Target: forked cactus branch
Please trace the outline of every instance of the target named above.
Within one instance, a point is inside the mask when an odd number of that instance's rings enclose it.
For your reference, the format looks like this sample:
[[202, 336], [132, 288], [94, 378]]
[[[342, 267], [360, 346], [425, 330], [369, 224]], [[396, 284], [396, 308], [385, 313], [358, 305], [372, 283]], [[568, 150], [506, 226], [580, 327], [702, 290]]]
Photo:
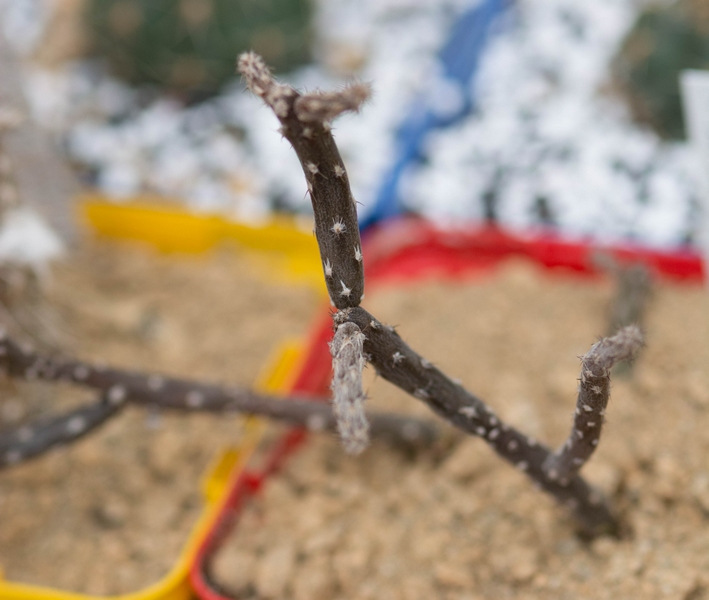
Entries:
[[590, 486], [577, 472], [597, 445], [608, 400], [609, 370], [615, 362], [632, 358], [643, 339], [639, 329], [630, 327], [597, 343], [583, 359], [578, 405], [571, 439], [556, 453], [503, 422], [487, 405], [412, 350], [392, 328], [381, 323], [359, 305], [364, 293], [363, 261], [355, 204], [340, 156], [330, 131], [329, 120], [347, 110], [357, 110], [368, 94], [367, 86], [352, 86], [339, 92], [303, 94], [274, 81], [262, 60], [252, 52], [241, 56], [238, 65], [250, 88], [271, 107], [281, 122], [283, 135], [291, 142], [300, 160], [311, 195], [324, 274], [335, 312], [336, 333], [331, 347], [335, 374], [333, 381], [335, 407], [303, 399], [286, 401], [240, 388], [226, 388], [197, 382], [98, 366], [80, 361], [46, 356], [24, 349], [0, 333], [0, 366], [8, 375], [28, 380], [67, 381], [99, 391], [101, 400], [10, 433], [0, 433], [0, 467], [17, 463], [88, 433], [129, 403], [190, 411], [234, 412], [262, 415], [315, 429], [339, 430], [349, 451], [360, 451], [367, 441], [367, 420], [370, 433], [413, 444], [431, 443], [438, 433], [432, 424], [401, 416], [362, 412], [363, 395], [361, 379], [365, 358], [389, 381], [430, 406], [433, 411], [467, 433], [483, 438], [499, 455], [525, 473], [538, 486], [568, 508], [589, 535], [616, 530], [618, 523], [602, 494]]
[[[84, 435], [118, 412], [123, 405], [129, 403], [182, 411], [228, 412], [263, 416], [316, 431], [337, 431], [337, 420], [330, 405], [323, 402], [304, 398], [286, 399], [255, 393], [247, 389], [236, 387], [227, 388], [193, 381], [103, 367], [71, 359], [60, 359], [25, 350], [7, 336], [0, 337], [0, 368], [13, 377], [33, 381], [68, 381], [102, 393], [102, 402], [80, 408], [65, 414], [9, 432], [0, 433], [0, 468], [34, 457], [56, 445], [70, 442]], [[374, 412], [367, 415], [372, 436], [408, 446], [426, 446], [438, 439], [438, 430], [431, 422], [391, 414]]]
[[[330, 297], [338, 310], [334, 315], [337, 340], [347, 325], [356, 325], [351, 331], [364, 336], [363, 353], [382, 377], [430, 406], [436, 413], [467, 433], [481, 437], [501, 456], [526, 474], [535, 484], [571, 510], [581, 526], [590, 534], [617, 530], [618, 524], [603, 495], [578, 475], [578, 468], [591, 452], [575, 440], [556, 457], [549, 449], [504, 423], [484, 402], [453, 381], [410, 348], [393, 329], [381, 323], [359, 306], [361, 270], [351, 271], [351, 267], [361, 265], [361, 247], [356, 245], [353, 262], [351, 244], [359, 244], [359, 235], [345, 238], [357, 231], [356, 213], [342, 163], [330, 132], [329, 119], [350, 106], [359, 106], [354, 100], [349, 105], [337, 94], [318, 93], [316, 109], [301, 115], [295, 106], [306, 103], [298, 92], [275, 82], [262, 60], [251, 52], [239, 58], [239, 69], [250, 88], [270, 106], [283, 125], [282, 132], [291, 143], [301, 162], [311, 196], [319, 246]], [[616, 336], [597, 343], [584, 360], [583, 376], [587, 379], [590, 392], [598, 396], [592, 405], [603, 411], [607, 402], [607, 384], [598, 395], [594, 386], [607, 383], [608, 370], [613, 361], [631, 357], [642, 338], [638, 329], [627, 329]], [[338, 371], [338, 353], [332, 349], [336, 362], [333, 389], [340, 389], [342, 375]], [[333, 110], [327, 110], [321, 103], [332, 102]], [[571, 457], [572, 468], [566, 468], [567, 454]], [[600, 434], [601, 419], [593, 422]], [[599, 399], [604, 389], [606, 393], [604, 402]], [[588, 430], [590, 426], [585, 420], [583, 426]], [[356, 372], [350, 370], [353, 380]]]
[[575, 473], [562, 480], [550, 477], [545, 470], [545, 463], [553, 455], [549, 448], [505, 423], [480, 399], [455, 382], [409, 347], [392, 328], [381, 323], [365, 310], [361, 307], [340, 311], [335, 316], [335, 324], [355, 323], [365, 335], [364, 351], [369, 361], [383, 378], [427, 404], [434, 412], [468, 434], [480, 437], [499, 455], [529, 477], [538, 487], [551, 495], [560, 503], [568, 508], [585, 531], [592, 534], [616, 531], [617, 523], [602, 493], [588, 484], [584, 479]]

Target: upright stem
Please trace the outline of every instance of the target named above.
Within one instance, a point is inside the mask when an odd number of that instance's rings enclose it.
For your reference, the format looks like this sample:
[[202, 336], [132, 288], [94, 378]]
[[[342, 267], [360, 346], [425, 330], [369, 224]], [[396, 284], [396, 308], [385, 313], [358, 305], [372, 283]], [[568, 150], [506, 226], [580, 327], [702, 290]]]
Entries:
[[315, 230], [320, 252], [326, 285], [333, 305], [339, 309], [358, 306], [364, 294], [363, 260], [355, 200], [352, 195], [345, 167], [331, 132], [329, 121], [343, 112], [357, 110], [369, 95], [369, 87], [361, 84], [348, 87], [338, 92], [324, 93], [318, 92], [302, 95], [292, 88], [276, 83], [262, 59], [254, 53], [245, 53], [239, 58], [238, 66], [250, 89], [269, 105], [282, 124], [281, 133], [293, 146], [300, 161], [314, 208]]
[[622, 329], [612, 337], [605, 338], [596, 343], [582, 359], [579, 389], [573, 427], [568, 439], [559, 450], [549, 457], [543, 466], [548, 478], [564, 483], [576, 474], [592, 455], [598, 445], [605, 418], [605, 414], [610, 395], [610, 371], [617, 362], [632, 360], [643, 343], [643, 337], [638, 327], [631, 325]]

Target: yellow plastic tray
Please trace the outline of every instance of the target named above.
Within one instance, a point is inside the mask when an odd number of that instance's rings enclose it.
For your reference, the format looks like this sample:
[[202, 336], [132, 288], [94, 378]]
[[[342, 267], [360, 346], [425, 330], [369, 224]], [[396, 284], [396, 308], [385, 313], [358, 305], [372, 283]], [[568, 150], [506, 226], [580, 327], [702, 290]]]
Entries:
[[142, 241], [164, 252], [172, 252], [200, 254], [229, 242], [256, 255], [268, 264], [274, 274], [286, 279], [305, 281], [324, 291], [322, 272], [316, 239], [310, 230], [312, 226], [309, 221], [305, 224], [296, 218], [282, 215], [269, 218], [267, 222], [256, 225], [232, 221], [218, 215], [201, 215], [184, 210], [176, 203], [171, 203], [149, 196], [136, 197], [125, 203], [108, 202], [105, 197], [98, 194], [84, 194], [77, 199], [81, 216], [98, 235], [111, 238]]
[[[92, 596], [2, 580], [0, 571], [0, 600], [95, 600], [108, 598], [112, 600], [189, 600], [194, 597], [188, 581], [188, 573], [196, 552], [218, 514], [228, 485], [241, 471], [259, 440], [263, 430], [263, 421], [255, 418], [247, 418], [243, 437], [236, 447], [227, 448], [218, 455], [207, 470], [201, 486], [205, 506], [174, 566], [166, 576], [155, 584], [137, 592], [115, 596]], [[288, 389], [301, 355], [301, 344], [291, 340], [281, 343], [257, 381], [257, 388], [267, 392], [276, 392]]]

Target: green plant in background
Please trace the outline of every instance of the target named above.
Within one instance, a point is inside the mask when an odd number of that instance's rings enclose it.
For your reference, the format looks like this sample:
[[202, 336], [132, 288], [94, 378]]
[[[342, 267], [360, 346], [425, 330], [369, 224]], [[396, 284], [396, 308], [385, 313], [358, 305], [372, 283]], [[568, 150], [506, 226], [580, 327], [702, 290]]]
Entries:
[[684, 0], [668, 6], [653, 6], [642, 12], [626, 38], [613, 64], [614, 79], [628, 100], [635, 118], [640, 122], [650, 124], [663, 138], [678, 139], [683, 138], [685, 134], [679, 86], [679, 72], [685, 69], [709, 69], [709, 0]]
[[88, 0], [85, 13], [92, 36], [95, 53], [106, 58], [113, 72], [127, 81], [137, 84], [157, 84], [192, 101], [215, 93], [223, 83], [235, 76], [234, 57], [244, 50], [253, 48], [267, 56], [279, 71], [287, 71], [310, 60], [310, 37], [311, 7], [308, 0]]

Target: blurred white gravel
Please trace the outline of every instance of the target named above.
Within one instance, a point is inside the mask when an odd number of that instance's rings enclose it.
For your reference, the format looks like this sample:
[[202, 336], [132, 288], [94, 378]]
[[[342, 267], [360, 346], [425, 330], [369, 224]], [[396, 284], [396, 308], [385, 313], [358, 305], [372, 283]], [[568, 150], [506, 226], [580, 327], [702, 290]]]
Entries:
[[[517, 0], [515, 8], [503, 19], [484, 56], [475, 87], [476, 111], [447, 129], [437, 131], [428, 137], [422, 162], [409, 168], [401, 185], [404, 207], [438, 221], [480, 220], [485, 215], [485, 198], [501, 224], [514, 230], [553, 225], [570, 237], [589, 237], [603, 242], [630, 241], [656, 247], [675, 247], [696, 237], [698, 201], [692, 154], [685, 143], [663, 143], [655, 134], [632, 123], [621, 101], [608, 93], [608, 65], [637, 11], [635, 0], [598, 0], [586, 4], [571, 0]], [[252, 222], [267, 217], [274, 208], [303, 212], [310, 210], [305, 183], [289, 144], [277, 133], [277, 121], [258, 100], [245, 93], [238, 79], [217, 97], [187, 109], [164, 97], [145, 101], [145, 95], [106, 76], [96, 64], [84, 61], [53, 72], [34, 70], [27, 73], [27, 87], [35, 115], [47, 127], [62, 136], [70, 156], [102, 191], [118, 200], [146, 191], [180, 198], [194, 210], [219, 212]], [[465, 0], [320, 0], [316, 8], [317, 63], [291, 75], [288, 82], [308, 89], [340, 85], [347, 79], [343, 65], [357, 64], [356, 78], [373, 82], [375, 94], [359, 115], [346, 116], [335, 123], [335, 133], [363, 214], [372, 207], [379, 184], [392, 160], [395, 132], [411, 104], [437, 71], [436, 55], [456, 17], [471, 4]], [[14, 14], [13, 27], [26, 20], [30, 39], [37, 21], [26, 18], [32, 6], [41, 12], [42, 0], [0, 0], [0, 7]]]

